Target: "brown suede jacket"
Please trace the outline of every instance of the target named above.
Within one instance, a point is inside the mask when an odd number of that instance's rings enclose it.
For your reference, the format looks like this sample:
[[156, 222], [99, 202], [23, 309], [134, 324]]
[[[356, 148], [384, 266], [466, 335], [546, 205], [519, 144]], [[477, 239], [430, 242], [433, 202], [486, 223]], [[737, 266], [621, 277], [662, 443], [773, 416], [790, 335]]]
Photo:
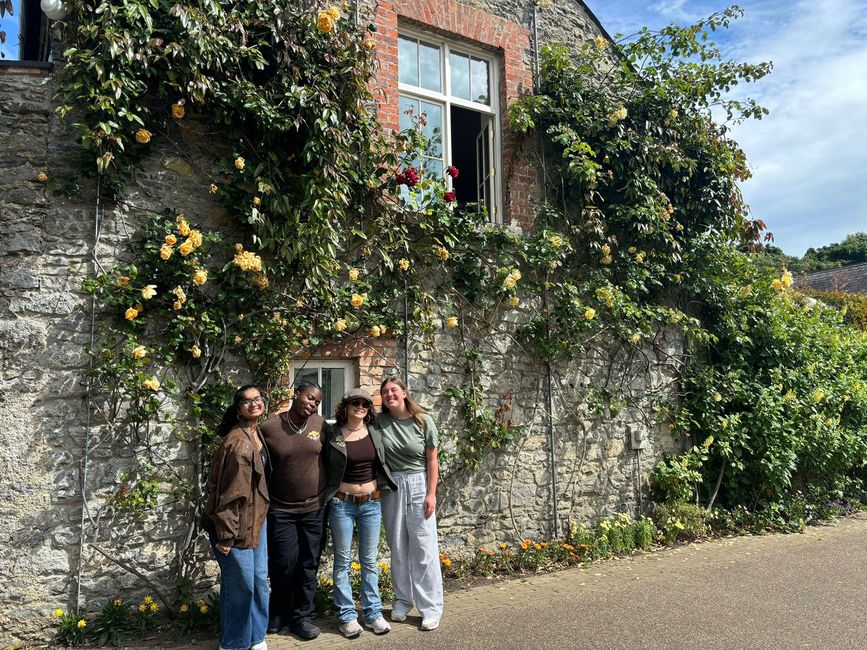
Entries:
[[269, 500], [264, 466], [254, 441], [241, 427], [235, 427], [228, 433], [215, 453], [208, 482], [208, 496], [202, 519], [202, 527], [214, 537], [219, 544], [241, 548], [256, 548], [260, 542], [262, 528], [268, 512]]

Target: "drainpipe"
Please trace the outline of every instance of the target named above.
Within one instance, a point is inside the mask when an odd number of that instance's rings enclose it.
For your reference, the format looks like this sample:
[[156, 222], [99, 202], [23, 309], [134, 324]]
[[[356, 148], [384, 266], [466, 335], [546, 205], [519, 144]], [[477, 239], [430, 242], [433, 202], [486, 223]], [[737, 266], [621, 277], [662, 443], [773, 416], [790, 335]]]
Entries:
[[408, 306], [408, 294], [406, 282], [404, 280], [404, 295], [403, 308], [404, 326], [403, 349], [404, 381], [409, 389], [410, 378], [409, 357], [409, 329]]
[[[92, 380], [89, 376], [86, 386], [84, 405], [86, 410], [85, 437], [83, 454], [79, 466], [79, 485], [82, 502], [80, 516], [80, 530], [78, 562], [76, 580], [75, 609], [77, 616], [80, 612], [81, 600], [81, 588], [83, 569], [83, 559], [85, 544], [85, 528], [87, 516], [86, 486], [91, 437], [92, 389]], [[97, 176], [94, 221], [93, 245], [91, 251], [91, 271], [96, 274], [98, 267], [98, 247], [101, 229], [101, 174]], [[94, 350], [95, 342], [96, 298], [92, 294], [90, 304], [91, 311], [89, 341], [89, 351]], [[92, 372], [94, 366], [94, 356], [90, 354], [89, 368]]]

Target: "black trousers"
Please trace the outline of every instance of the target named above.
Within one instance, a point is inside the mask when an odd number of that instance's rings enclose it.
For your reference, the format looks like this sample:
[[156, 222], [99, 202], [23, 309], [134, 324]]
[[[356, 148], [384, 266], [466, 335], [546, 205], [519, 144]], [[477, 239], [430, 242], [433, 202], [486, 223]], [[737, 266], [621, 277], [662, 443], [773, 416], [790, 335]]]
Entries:
[[271, 510], [268, 515], [268, 545], [269, 575], [271, 587], [269, 608], [270, 616], [281, 616], [290, 626], [313, 617], [315, 606], [316, 577], [321, 555], [326, 542], [326, 507], [309, 513], [297, 514]]

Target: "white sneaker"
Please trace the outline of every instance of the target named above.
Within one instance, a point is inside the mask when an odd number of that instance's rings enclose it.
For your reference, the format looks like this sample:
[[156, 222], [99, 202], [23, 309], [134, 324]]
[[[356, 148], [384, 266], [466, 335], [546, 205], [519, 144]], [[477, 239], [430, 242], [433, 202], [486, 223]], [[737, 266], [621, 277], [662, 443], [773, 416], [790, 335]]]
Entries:
[[381, 615], [380, 617], [371, 622], [367, 624], [370, 629], [376, 634], [383, 634], [388, 633], [391, 629], [390, 625], [385, 620]]
[[347, 638], [356, 638], [363, 630], [363, 629], [356, 619], [350, 621], [339, 625], [339, 631]]
[[261, 642], [252, 646], [250, 650], [267, 650], [267, 643], [264, 641]]
[[394, 604], [391, 612], [390, 617], [393, 622], [401, 622], [405, 621], [408, 615], [412, 608], [406, 609], [399, 608], [396, 604]]
[[439, 618], [433, 618], [429, 619], [423, 619], [421, 626], [421, 630], [426, 631], [430, 631], [435, 629], [439, 626], [440, 620]]

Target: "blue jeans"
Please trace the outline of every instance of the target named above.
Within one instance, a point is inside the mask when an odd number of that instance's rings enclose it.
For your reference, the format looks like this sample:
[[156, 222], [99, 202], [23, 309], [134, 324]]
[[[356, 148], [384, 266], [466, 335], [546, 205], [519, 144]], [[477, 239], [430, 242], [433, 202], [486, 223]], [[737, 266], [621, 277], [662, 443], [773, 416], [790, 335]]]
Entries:
[[371, 500], [361, 504], [351, 503], [334, 497], [330, 503], [329, 518], [334, 550], [333, 579], [334, 583], [333, 597], [337, 618], [341, 624], [357, 619], [356, 608], [349, 579], [353, 530], [357, 527], [358, 533], [359, 564], [361, 564], [361, 601], [364, 620], [368, 624], [382, 616], [382, 603], [379, 591], [379, 569], [377, 563], [377, 554], [381, 523], [381, 506], [379, 500]]
[[215, 538], [211, 538], [212, 549], [220, 567], [221, 575], [220, 604], [221, 624], [220, 647], [230, 650], [247, 650], [264, 640], [268, 622], [268, 603], [269, 599], [266, 524], [263, 524], [260, 542], [256, 549], [244, 549], [232, 548], [226, 556], [215, 548]]

